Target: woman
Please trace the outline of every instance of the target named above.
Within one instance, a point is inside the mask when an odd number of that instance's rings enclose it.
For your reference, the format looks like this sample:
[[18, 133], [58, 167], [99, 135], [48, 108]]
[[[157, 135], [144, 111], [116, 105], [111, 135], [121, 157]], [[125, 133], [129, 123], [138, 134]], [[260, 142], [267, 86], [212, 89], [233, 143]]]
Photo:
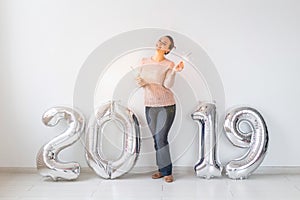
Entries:
[[170, 89], [174, 83], [176, 72], [181, 71], [184, 67], [182, 60], [178, 65], [164, 57], [174, 48], [174, 42], [171, 36], [162, 36], [157, 42], [155, 55], [149, 58], [142, 58], [141, 65], [140, 74], [136, 77], [136, 81], [139, 86], [143, 87], [145, 94], [144, 99], [146, 119], [154, 140], [154, 145], [156, 152], [156, 161], [158, 168], [158, 172], [153, 173], [152, 178], [155, 179], [164, 177], [166, 182], [173, 182], [172, 169], [168, 140], [168, 133], [174, 120], [176, 109], [176, 104], [174, 96]]

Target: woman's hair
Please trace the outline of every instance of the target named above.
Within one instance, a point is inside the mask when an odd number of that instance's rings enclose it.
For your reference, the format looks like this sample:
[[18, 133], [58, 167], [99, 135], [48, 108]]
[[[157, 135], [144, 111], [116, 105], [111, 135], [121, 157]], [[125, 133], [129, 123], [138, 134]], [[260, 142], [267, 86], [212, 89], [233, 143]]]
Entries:
[[170, 41], [171, 42], [169, 46], [170, 51], [164, 54], [166, 55], [174, 48], [176, 48], [174, 44], [174, 41], [172, 37], [168, 35], [167, 35], [163, 37], [167, 37]]

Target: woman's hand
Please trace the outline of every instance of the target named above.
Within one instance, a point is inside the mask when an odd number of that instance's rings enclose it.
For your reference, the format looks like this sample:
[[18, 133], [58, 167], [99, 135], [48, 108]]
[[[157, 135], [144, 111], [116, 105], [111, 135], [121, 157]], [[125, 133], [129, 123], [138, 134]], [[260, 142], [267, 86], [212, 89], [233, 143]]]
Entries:
[[174, 69], [176, 72], [179, 72], [183, 70], [184, 66], [184, 64], [182, 60]]
[[139, 76], [136, 77], [136, 82], [139, 86], [143, 87], [148, 83], [146, 81]]

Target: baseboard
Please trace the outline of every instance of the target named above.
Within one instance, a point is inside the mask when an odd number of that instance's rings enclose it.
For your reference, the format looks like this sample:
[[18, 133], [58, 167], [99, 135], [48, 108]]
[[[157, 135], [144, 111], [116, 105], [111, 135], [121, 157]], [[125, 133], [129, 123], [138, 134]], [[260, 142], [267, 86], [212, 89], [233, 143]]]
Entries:
[[261, 166], [253, 173], [256, 174], [300, 174], [300, 166]]
[[[300, 174], [300, 166], [261, 166], [253, 173], [256, 174]], [[0, 173], [38, 173], [36, 168], [30, 167], [0, 167]], [[135, 173], [142, 173], [146, 171], [154, 171], [156, 167], [150, 167], [147, 166], [143, 167], [136, 167], [132, 170], [134, 174]], [[174, 172], [175, 170], [182, 171], [193, 171], [193, 167], [191, 166], [174, 166]], [[94, 173], [92, 169], [88, 167], [82, 167], [81, 170], [82, 173]]]
[[0, 167], [0, 173], [37, 173], [37, 169], [32, 167]]

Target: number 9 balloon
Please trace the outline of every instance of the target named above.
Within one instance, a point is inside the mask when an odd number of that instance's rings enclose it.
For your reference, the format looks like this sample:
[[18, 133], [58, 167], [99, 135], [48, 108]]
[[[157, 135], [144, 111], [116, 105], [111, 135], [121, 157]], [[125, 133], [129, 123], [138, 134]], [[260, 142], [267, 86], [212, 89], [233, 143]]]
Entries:
[[[265, 156], [267, 150], [268, 144], [268, 133], [266, 124], [263, 118], [258, 111], [252, 108], [248, 107], [240, 107], [232, 110], [228, 113], [225, 119], [224, 126], [225, 132], [227, 137], [231, 142], [235, 146], [243, 148], [249, 148], [248, 152], [240, 158], [231, 161], [226, 165], [225, 170], [227, 175], [232, 179], [244, 179], [251, 175], [258, 167], [262, 162]], [[246, 122], [252, 130], [250, 133], [244, 133], [240, 128], [242, 122]]]
[[38, 171], [41, 175], [46, 177], [50, 177], [54, 180], [62, 179], [63, 180], [72, 180], [77, 179], [80, 173], [80, 166], [77, 162], [73, 162], [65, 163], [58, 161], [58, 155], [60, 151], [69, 146], [73, 144], [79, 139], [81, 135], [84, 130], [85, 125], [85, 121], [83, 115], [71, 108], [65, 107], [53, 107], [44, 113], [42, 120], [46, 126], [54, 126], [58, 124], [62, 119], [66, 120], [69, 126], [62, 134], [54, 138], [42, 147], [37, 155], [36, 163]]

